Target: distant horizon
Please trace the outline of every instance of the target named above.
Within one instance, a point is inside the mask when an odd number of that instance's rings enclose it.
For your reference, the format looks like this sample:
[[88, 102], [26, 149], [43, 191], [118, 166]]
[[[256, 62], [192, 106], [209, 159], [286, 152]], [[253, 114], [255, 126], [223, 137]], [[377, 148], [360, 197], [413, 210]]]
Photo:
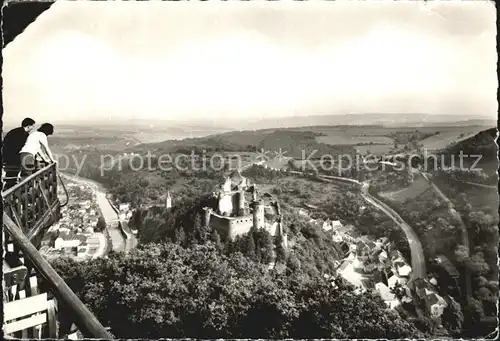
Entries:
[[[290, 120], [294, 118], [303, 119], [318, 117], [322, 117], [326, 118], [331, 117], [354, 116], [367, 116], [373, 118], [377, 116], [398, 116], [398, 118], [415, 115], [415, 120], [410, 121], [413, 124], [420, 123], [426, 125], [449, 123], [452, 127], [454, 122], [460, 122], [484, 120], [493, 122], [497, 121], [497, 117], [483, 116], [478, 116], [472, 117], [465, 115], [458, 115], [458, 121], [456, 114], [445, 114], [435, 115], [423, 113], [408, 113], [404, 114], [398, 113], [348, 113], [346, 114], [319, 114], [303, 115], [297, 114], [292, 116], [276, 117], [271, 117], [245, 120], [237, 119], [226, 121], [226, 124], [214, 122], [208, 119], [195, 121], [169, 118], [141, 118], [135, 117], [119, 119], [100, 119], [60, 120], [46, 121], [57, 125], [87, 125], [107, 123], [111, 125], [123, 125], [129, 122], [144, 121], [144, 124], [156, 123], [171, 123], [175, 126], [202, 126], [223, 129], [240, 129], [240, 126], [246, 123], [264, 123], [268, 121]], [[20, 125], [20, 121], [25, 117], [23, 117], [16, 121], [11, 119], [7, 120], [3, 119], [3, 126], [11, 127]], [[320, 125], [340, 126], [345, 125], [349, 126], [356, 125], [388, 125], [386, 124], [365, 123], [361, 122], [356, 124], [322, 124]], [[421, 120], [422, 116], [431, 117], [438, 120], [431, 122]], [[399, 122], [403, 126], [407, 123], [397, 119], [393, 124], [397, 126]], [[26, 116], [35, 119], [38, 125], [45, 122], [36, 120], [36, 116]], [[231, 123], [237, 122], [239, 127], [231, 126]], [[265, 129], [280, 128], [276, 126], [271, 126]], [[448, 118], [451, 120], [444, 120]]]

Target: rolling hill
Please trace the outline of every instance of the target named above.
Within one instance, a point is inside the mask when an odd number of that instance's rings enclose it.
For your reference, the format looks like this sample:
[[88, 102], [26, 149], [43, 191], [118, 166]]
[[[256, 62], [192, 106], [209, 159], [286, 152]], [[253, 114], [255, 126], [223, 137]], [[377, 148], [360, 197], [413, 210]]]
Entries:
[[330, 155], [334, 156], [342, 154], [352, 154], [354, 150], [352, 146], [346, 145], [339, 146], [318, 142], [316, 139], [320, 134], [309, 131], [294, 130], [288, 129], [281, 129], [273, 130], [245, 131], [238, 131], [214, 135], [198, 138], [191, 138], [180, 140], [169, 140], [157, 143], [141, 144], [128, 149], [132, 151], [142, 151], [147, 150], [159, 152], [189, 152], [193, 150], [222, 151], [259, 151], [263, 150], [270, 153], [269, 156], [273, 156], [281, 150], [286, 157], [302, 158], [314, 154], [313, 158], [318, 158], [324, 155]]
[[471, 119], [470, 115], [436, 115], [421, 113], [402, 114], [396, 113], [359, 113], [355, 114], [325, 115], [292, 116], [288, 117], [268, 118], [251, 122], [251, 126], [257, 129], [293, 127], [318, 126], [328, 126], [347, 125], [351, 126], [376, 125], [387, 127], [421, 127], [438, 126], [442, 127], [457, 126], [466, 126], [479, 125], [489, 127], [496, 125], [496, 120], [489, 117], [480, 117]]
[[[446, 148], [439, 153], [445, 157], [445, 159], [449, 162], [453, 156], [457, 161], [460, 154], [467, 155], [480, 155], [481, 159], [475, 167], [477, 168], [481, 168], [488, 174], [496, 173], [498, 166], [498, 147], [496, 143], [497, 135], [497, 129], [495, 128], [485, 130], [481, 131], [471, 137], [462, 140]], [[476, 161], [477, 157], [472, 157], [468, 158], [464, 158], [464, 166], [469, 167]]]

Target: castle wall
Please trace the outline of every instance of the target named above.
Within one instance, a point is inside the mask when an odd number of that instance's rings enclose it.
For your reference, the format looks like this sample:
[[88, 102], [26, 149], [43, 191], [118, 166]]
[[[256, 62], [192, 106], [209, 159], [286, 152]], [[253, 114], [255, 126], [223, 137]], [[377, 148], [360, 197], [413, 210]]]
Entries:
[[252, 215], [246, 215], [248, 216], [239, 217], [236, 219], [231, 221], [229, 235], [231, 239], [234, 239], [236, 236], [248, 233], [253, 225], [253, 219]]
[[226, 217], [213, 213], [212, 212], [210, 219], [210, 227], [211, 227], [217, 230], [222, 239], [228, 239], [226, 238], [234, 239], [238, 235], [244, 234], [249, 232], [251, 228], [253, 223], [253, 219], [252, 215], [248, 215], [240, 217]]
[[210, 224], [209, 226], [217, 230], [222, 240], [226, 240], [229, 236], [230, 226], [230, 220], [226, 217], [222, 217], [216, 214], [212, 214], [210, 218]]
[[[218, 209], [215, 211], [206, 211], [205, 221], [210, 223], [207, 225], [216, 229], [221, 237], [225, 239], [229, 238], [233, 239], [237, 236], [243, 234], [248, 233], [252, 227], [259, 229], [264, 228], [268, 230], [271, 235], [281, 234], [280, 225], [280, 210], [277, 202], [273, 202], [269, 200], [270, 195], [264, 195], [263, 201], [259, 200], [258, 190], [255, 186], [251, 187], [252, 191], [245, 191], [249, 184], [244, 178], [238, 186], [233, 186], [233, 179], [227, 178], [225, 182], [219, 189], [217, 193], [218, 197]], [[273, 217], [277, 215], [276, 222]], [[268, 217], [269, 223], [265, 222]]]
[[277, 222], [275, 222], [271, 224], [266, 224], [266, 230], [273, 236], [277, 236], [279, 233], [279, 223]]

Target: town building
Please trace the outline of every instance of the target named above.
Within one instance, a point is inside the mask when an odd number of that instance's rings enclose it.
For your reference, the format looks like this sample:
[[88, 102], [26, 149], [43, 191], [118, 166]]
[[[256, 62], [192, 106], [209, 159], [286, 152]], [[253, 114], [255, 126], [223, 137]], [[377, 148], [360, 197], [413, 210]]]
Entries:
[[100, 214], [96, 200], [97, 200], [92, 186], [84, 185], [70, 182], [66, 184], [68, 195], [68, 205], [61, 208], [61, 217], [57, 223], [52, 226], [47, 235], [48, 239], [42, 242], [47, 246], [40, 250], [44, 256], [50, 259], [56, 258], [62, 255], [68, 256], [78, 261], [84, 260], [94, 256], [99, 249], [103, 250], [105, 241], [101, 234], [94, 231]]
[[427, 280], [420, 278], [410, 280], [407, 284], [411, 291], [415, 293], [416, 297], [420, 300], [424, 302], [427, 309], [431, 316], [436, 318], [441, 316], [447, 306], [445, 299], [435, 292], [433, 285]]
[[119, 206], [119, 211], [122, 212], [126, 212], [130, 210], [130, 203], [120, 203]]
[[55, 239], [54, 243], [54, 247], [57, 251], [58, 250], [77, 247], [81, 245], [86, 243], [86, 237], [82, 235], [72, 235], [68, 233], [62, 233], [60, 232], [59, 236]]
[[342, 224], [339, 220], [333, 220], [327, 219], [327, 220], [323, 222], [322, 228], [324, 232], [336, 231], [344, 226]]

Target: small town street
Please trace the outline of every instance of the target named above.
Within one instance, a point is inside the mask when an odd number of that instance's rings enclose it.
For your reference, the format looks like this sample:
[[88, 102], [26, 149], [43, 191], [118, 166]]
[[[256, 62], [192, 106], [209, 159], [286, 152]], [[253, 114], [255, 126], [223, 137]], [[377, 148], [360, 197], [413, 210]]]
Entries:
[[[97, 202], [101, 213], [105, 221], [106, 221], [107, 229], [111, 239], [112, 247], [113, 251], [117, 252], [124, 251], [128, 251], [134, 248], [137, 244], [137, 238], [132, 234], [127, 234], [127, 238], [125, 238], [120, 229], [119, 225], [120, 219], [118, 213], [113, 208], [107, 197], [106, 191], [102, 185], [92, 180], [80, 177], [74, 175], [62, 174], [62, 176], [74, 182], [90, 186], [95, 193]], [[106, 240], [103, 234], [104, 242]], [[104, 250], [107, 248], [104, 245]]]

